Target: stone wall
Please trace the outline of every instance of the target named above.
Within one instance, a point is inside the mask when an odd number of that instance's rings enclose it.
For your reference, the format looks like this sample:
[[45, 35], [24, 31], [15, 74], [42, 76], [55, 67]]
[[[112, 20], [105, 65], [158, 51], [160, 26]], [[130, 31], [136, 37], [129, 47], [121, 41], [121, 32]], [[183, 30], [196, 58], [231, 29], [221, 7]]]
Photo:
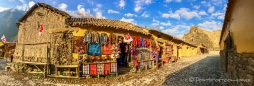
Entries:
[[[53, 35], [48, 32], [49, 29], [61, 28], [65, 28], [66, 26], [65, 21], [65, 17], [50, 10], [46, 8], [41, 7], [37, 8], [25, 19], [21, 22], [19, 22], [20, 24], [18, 33], [18, 37], [17, 46], [15, 50], [14, 59], [15, 62], [20, 61], [26, 59], [27, 61], [31, 61], [31, 58], [36, 60], [39, 54], [44, 55], [38, 57], [43, 57], [44, 61], [43, 62], [45, 62], [46, 57], [53, 56], [53, 53], [49, 53], [52, 55], [45, 54], [47, 51], [47, 53], [51, 52], [47, 50], [49, 47], [49, 50], [52, 50], [52, 47], [49, 46], [50, 43], [48, 42], [51, 42], [53, 37], [51, 36]], [[41, 35], [39, 35], [39, 25], [42, 24], [44, 28], [44, 29]], [[23, 54], [27, 53], [23, 51], [25, 50], [29, 50], [26, 52], [30, 52], [27, 54], [31, 54], [31, 55], [28, 56]], [[44, 14], [42, 15], [44, 16], [39, 16], [38, 13]], [[32, 55], [31, 52], [29, 51], [33, 51], [33, 53]], [[46, 44], [48, 46], [43, 46]], [[24, 46], [25, 44], [26, 46], [26, 47]], [[43, 49], [45, 50], [40, 50]], [[41, 60], [39, 61], [42, 62]]]
[[225, 59], [227, 58], [226, 55], [226, 50], [221, 50], [220, 53], [220, 62], [222, 66], [223, 71], [226, 72], [227, 72], [226, 67], [227, 64], [226, 63], [227, 60]]
[[[233, 85], [240, 86], [253, 86], [254, 82], [254, 54], [240, 54], [236, 52], [236, 49], [231, 49], [226, 52], [226, 50], [222, 50], [220, 53], [221, 57], [220, 59], [222, 64], [222, 66], [224, 70], [228, 79], [234, 79], [232, 80], [241, 79], [250, 79], [250, 81], [248, 82], [244, 82], [242, 81], [237, 84], [237, 82], [228, 82], [228, 85], [231, 86], [235, 86]], [[226, 60], [226, 53], [228, 53], [228, 60]], [[226, 69], [229, 71], [225, 71]], [[225, 63], [228, 62], [228, 64]]]

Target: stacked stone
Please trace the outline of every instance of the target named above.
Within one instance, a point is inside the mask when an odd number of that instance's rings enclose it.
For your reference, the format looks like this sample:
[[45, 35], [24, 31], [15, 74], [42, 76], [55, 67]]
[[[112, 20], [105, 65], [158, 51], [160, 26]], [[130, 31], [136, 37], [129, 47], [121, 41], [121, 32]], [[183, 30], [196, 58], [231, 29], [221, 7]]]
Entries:
[[249, 81], [239, 81], [238, 83], [236, 82], [229, 82], [227, 83], [231, 86], [235, 85], [248, 86], [253, 86], [254, 82], [253, 80], [254, 78], [254, 54], [241, 54], [237, 53], [236, 49], [232, 49], [228, 51], [228, 67], [227, 78], [230, 79], [236, 80], [237, 79], [249, 79]]

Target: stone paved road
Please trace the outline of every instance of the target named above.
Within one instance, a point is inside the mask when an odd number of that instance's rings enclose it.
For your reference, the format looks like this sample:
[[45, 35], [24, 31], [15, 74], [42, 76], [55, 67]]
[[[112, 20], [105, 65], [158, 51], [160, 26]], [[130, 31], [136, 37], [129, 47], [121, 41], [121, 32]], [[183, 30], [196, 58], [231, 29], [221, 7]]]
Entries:
[[[215, 55], [213, 56], [208, 56], [205, 58], [197, 62], [172, 74], [171, 74], [166, 77], [166, 81], [163, 84], [163, 86], [227, 86], [227, 85], [224, 81], [225, 77], [222, 71], [222, 69], [220, 65], [219, 59], [219, 55]], [[221, 81], [218, 80], [221, 79]]]
[[[221, 71], [219, 60], [219, 56], [217, 55], [201, 55], [199, 56], [184, 58], [175, 63], [169, 64], [165, 66], [164, 66], [158, 70], [151, 70], [144, 72], [135, 73], [131, 73], [114, 77], [101, 78], [97, 79], [98, 78], [86, 79], [64, 79], [46, 78], [48, 79], [39, 78], [35, 76], [31, 76], [22, 74], [18, 74], [13, 72], [8, 72], [1, 70], [0, 71], [0, 86], [13, 85], [20, 85], [25, 86], [29, 85], [33, 86], [40, 85], [48, 85], [69, 86], [85, 86], [93, 84], [94, 85], [98, 85], [103, 86], [107, 85], [120, 86], [127, 86], [125, 85], [132, 86], [162, 86], [160, 85], [167, 86], [224, 86], [225, 84], [226, 83], [206, 82], [195, 82], [196, 77], [202, 79], [207, 79], [210, 77], [211, 79], [215, 79], [224, 78], [224, 77]], [[193, 79], [190, 77], [194, 77], [193, 81], [189, 81]]]

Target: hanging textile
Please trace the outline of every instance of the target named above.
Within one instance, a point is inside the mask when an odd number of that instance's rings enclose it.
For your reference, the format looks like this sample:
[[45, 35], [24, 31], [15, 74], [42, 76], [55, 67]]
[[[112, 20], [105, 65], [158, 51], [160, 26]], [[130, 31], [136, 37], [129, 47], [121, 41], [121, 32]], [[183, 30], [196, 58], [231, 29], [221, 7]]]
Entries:
[[116, 35], [111, 33], [108, 39], [108, 44], [114, 44], [116, 40]]
[[104, 66], [105, 70], [104, 68], [104, 73], [105, 75], [109, 75], [110, 73], [110, 63], [105, 63]]
[[141, 47], [145, 47], [144, 38], [140, 38]]
[[133, 41], [130, 43], [133, 45], [137, 45], [137, 38], [133, 36], [132, 35]]
[[101, 47], [99, 43], [90, 43], [88, 46], [88, 55], [96, 55], [96, 56], [101, 54]]
[[[74, 47], [73, 51], [74, 53], [78, 53], [80, 49], [80, 53], [82, 53], [86, 54], [87, 52], [87, 44], [85, 43], [84, 45], [83, 40], [85, 38], [81, 37], [73, 37], [74, 40], [73, 41], [74, 46], [72, 47]], [[82, 48], [81, 49], [81, 47], [82, 47]]]
[[97, 64], [97, 73], [100, 75], [104, 75], [104, 64]]
[[111, 73], [116, 73], [117, 71], [117, 63], [111, 63], [111, 67], [110, 70], [111, 68]]
[[141, 46], [141, 42], [140, 37], [137, 37], [137, 46], [140, 47]]
[[107, 34], [106, 33], [102, 33], [100, 37], [100, 43], [104, 45], [107, 44], [108, 38]]
[[107, 55], [112, 54], [114, 50], [113, 49], [113, 45], [111, 44], [106, 44], [105, 46], [104, 44], [102, 50], [103, 48], [102, 53], [102, 54]]
[[83, 75], [89, 75], [89, 71], [90, 67], [89, 69], [89, 64], [84, 64], [83, 67]]
[[92, 35], [92, 42], [97, 43], [99, 43], [99, 33], [97, 32], [93, 32]]
[[95, 64], [90, 64], [90, 75], [93, 76], [97, 75], [97, 65]]
[[84, 38], [83, 42], [86, 43], [90, 43], [91, 41], [92, 35], [90, 31], [86, 31], [84, 34]]

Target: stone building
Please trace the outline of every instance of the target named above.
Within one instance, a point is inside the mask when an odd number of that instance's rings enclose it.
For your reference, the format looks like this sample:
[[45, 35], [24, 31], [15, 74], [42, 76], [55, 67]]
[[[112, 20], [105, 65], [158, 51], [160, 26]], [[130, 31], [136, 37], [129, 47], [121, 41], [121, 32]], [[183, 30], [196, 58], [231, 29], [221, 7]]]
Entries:
[[254, 84], [254, 80], [253, 82], [254, 76], [254, 28], [253, 30], [254, 24], [253, 25], [254, 19], [254, 15], [253, 17], [254, 9], [253, 11], [254, 5], [254, 1], [252, 0], [229, 0], [228, 3], [223, 26], [220, 39], [220, 58], [223, 69], [228, 79], [238, 80], [241, 79], [248, 79], [247, 81], [243, 81], [235, 82], [231, 81], [227, 83], [231, 86], [237, 85], [235, 86], [253, 86]]

